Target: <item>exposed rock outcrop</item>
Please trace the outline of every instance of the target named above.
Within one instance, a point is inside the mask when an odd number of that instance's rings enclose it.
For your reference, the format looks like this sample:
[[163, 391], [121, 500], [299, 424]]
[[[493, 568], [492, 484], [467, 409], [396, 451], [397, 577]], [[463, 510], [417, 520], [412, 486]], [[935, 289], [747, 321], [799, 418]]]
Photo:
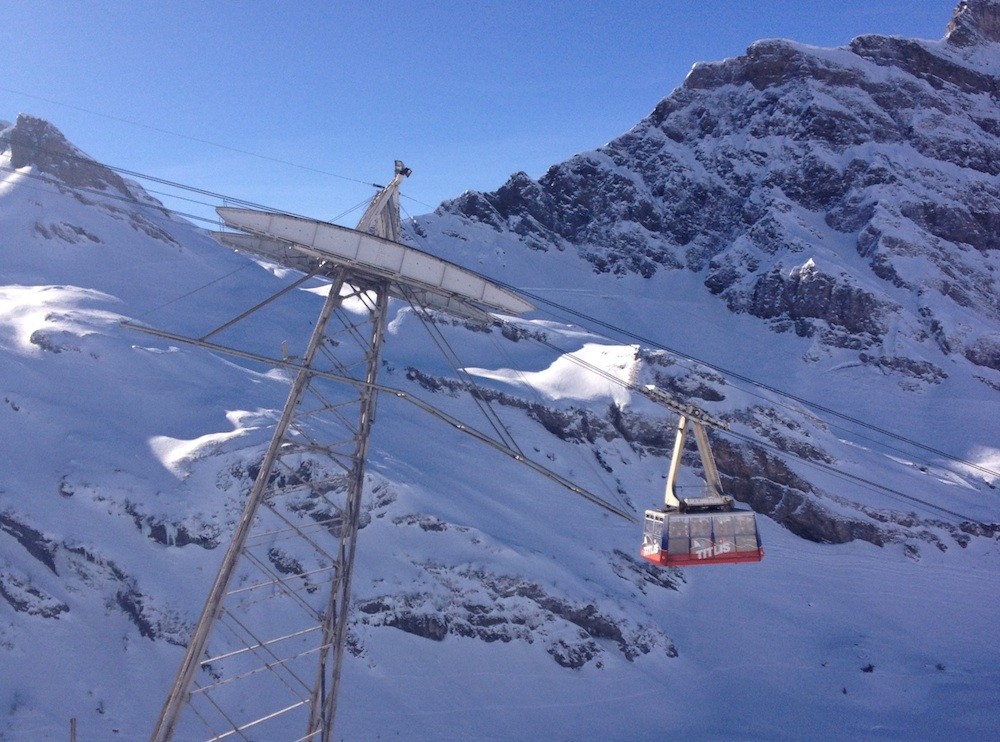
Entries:
[[14, 126], [0, 132], [0, 154], [8, 153], [10, 158], [9, 167], [16, 169], [32, 165], [39, 171], [72, 188], [84, 188], [112, 192], [130, 199], [135, 199], [135, 194], [118, 174], [92, 159], [68, 142], [62, 133], [48, 121], [25, 114], [20, 114]]
[[543, 642], [549, 655], [561, 666], [576, 669], [592, 662], [597, 668], [603, 665], [602, 656], [611, 644], [629, 661], [658, 650], [671, 658], [677, 655], [677, 649], [669, 638], [651, 627], [636, 625], [625, 616], [611, 615], [591, 602], [579, 603], [554, 594], [542, 585], [520, 578], [490, 573], [480, 568], [445, 566], [434, 562], [420, 565], [438, 587], [434, 591], [387, 595], [360, 601], [357, 606], [363, 625], [392, 627], [433, 641], [443, 641], [448, 635], [476, 639], [489, 643], [518, 641], [530, 644]]
[[947, 29], [946, 39], [949, 43], [959, 47], [967, 47], [989, 43], [1000, 43], [1000, 4], [995, 0], [960, 0]]
[[[455, 215], [517, 235], [534, 250], [573, 250], [599, 273], [654, 275], [660, 271], [686, 269], [702, 273], [707, 290], [723, 299], [731, 310], [761, 317], [776, 331], [790, 330], [829, 346], [864, 351], [884, 341], [887, 327], [903, 324], [906, 335], [927, 344], [925, 354], [913, 347], [911, 361], [936, 363], [937, 348], [952, 356], [956, 348], [940, 346], [937, 338], [961, 333], [953, 318], [955, 308], [976, 308], [994, 323], [1000, 323], [1000, 286], [990, 258], [1000, 247], [1000, 68], [997, 64], [1000, 5], [994, 0], [965, 0], [958, 4], [944, 42], [866, 35], [839, 49], [820, 49], [782, 40], [757, 41], [741, 57], [695, 65], [683, 84], [635, 128], [601, 148], [552, 167], [536, 181], [519, 172], [494, 193], [469, 192], [441, 206], [438, 215]], [[920, 312], [941, 325], [938, 334], [903, 318]], [[415, 225], [419, 233], [426, 233], [429, 221]]]

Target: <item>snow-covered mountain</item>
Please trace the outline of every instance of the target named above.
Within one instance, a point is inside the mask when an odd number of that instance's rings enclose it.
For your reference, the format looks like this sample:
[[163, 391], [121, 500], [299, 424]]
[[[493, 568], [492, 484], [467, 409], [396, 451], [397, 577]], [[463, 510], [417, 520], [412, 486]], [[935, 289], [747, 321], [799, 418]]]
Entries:
[[[986, 431], [982, 425], [941, 421], [984, 421], [982, 403], [1000, 390], [1000, 292], [996, 272], [1000, 265], [1000, 116], [998, 6], [993, 0], [960, 4], [944, 41], [935, 42], [873, 36], [860, 37], [843, 49], [819, 49], [781, 40], [758, 41], [740, 58], [694, 66], [685, 83], [628, 133], [601, 148], [552, 167], [537, 181], [518, 173], [494, 193], [468, 192], [415, 222], [418, 243], [460, 261], [475, 243], [493, 247], [476, 255], [483, 272], [551, 295], [563, 304], [626, 327], [637, 334], [815, 401], [877, 421], [870, 411], [873, 386], [895, 411], [896, 429], [949, 452], [972, 454]], [[554, 282], [537, 280], [555, 258], [564, 269]], [[772, 508], [757, 491], [743, 496], [762, 512]], [[837, 538], [822, 527], [814, 535], [830, 541]]]
[[[743, 57], [695, 66], [684, 84], [622, 138], [551, 168], [538, 182], [519, 174], [494, 193], [467, 193], [407, 225], [412, 243], [540, 297], [535, 316], [484, 328], [440, 318], [438, 327], [528, 456], [637, 513], [661, 500], [674, 418], [608, 378], [658, 385], [730, 422], [733, 432], [712, 437], [726, 490], [758, 511], [767, 555], [762, 565], [660, 571], [638, 558], [639, 531], [395, 399], [382, 399], [370, 454], [365, 526], [360, 534], [350, 655], [345, 666], [337, 728], [340, 738], [634, 739], [669, 733], [694, 738], [990, 737], [1000, 722], [1000, 631], [993, 615], [999, 591], [1000, 307], [998, 303], [1000, 2], [966, 0], [940, 42], [864, 36], [842, 49], [818, 49], [784, 41], [758, 42]], [[61, 739], [75, 716], [81, 739], [140, 739], [148, 735], [236, 518], [242, 495], [288, 389], [285, 373], [174, 345], [118, 326], [123, 317], [188, 335], [202, 335], [288, 283], [288, 276], [221, 248], [202, 231], [163, 209], [141, 186], [88, 159], [47, 122], [22, 116], [0, 130], [0, 655], [0, 740]], [[394, 303], [381, 380], [482, 427], [469, 386], [438, 353], [410, 308]], [[277, 356], [282, 342], [303, 343], [320, 300], [311, 286], [226, 332], [225, 343]]]

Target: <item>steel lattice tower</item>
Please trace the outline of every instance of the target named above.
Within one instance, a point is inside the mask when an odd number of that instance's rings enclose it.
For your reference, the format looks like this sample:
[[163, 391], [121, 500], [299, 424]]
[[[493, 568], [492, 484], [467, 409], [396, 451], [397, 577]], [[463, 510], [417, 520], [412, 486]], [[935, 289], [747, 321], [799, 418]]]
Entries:
[[[307, 344], [281, 414], [246, 499], [246, 503], [152, 735], [154, 741], [190, 737], [330, 740], [346, 639], [351, 576], [362, 512], [366, 452], [376, 404], [375, 383], [382, 345], [391, 280], [363, 267], [318, 261], [332, 283]], [[372, 200], [356, 231], [399, 243], [399, 186], [410, 172], [398, 162], [394, 179]], [[334, 383], [331, 374], [356, 383]]]

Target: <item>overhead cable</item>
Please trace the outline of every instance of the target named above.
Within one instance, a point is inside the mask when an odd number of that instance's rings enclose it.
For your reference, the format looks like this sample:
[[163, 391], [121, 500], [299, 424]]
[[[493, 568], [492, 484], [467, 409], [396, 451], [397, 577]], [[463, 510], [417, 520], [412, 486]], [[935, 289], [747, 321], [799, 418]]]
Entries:
[[901, 441], [920, 449], [962, 464], [985, 474], [1000, 477], [1000, 473], [971, 461], [915, 440], [903, 435], [839, 411], [823, 404], [783, 390], [748, 376], [670, 347], [657, 341], [599, 319], [536, 294], [518, 289], [514, 286], [495, 279], [490, 279], [497, 285], [517, 292], [528, 298], [567, 313], [585, 322], [589, 322], [647, 346], [668, 352], [680, 358], [703, 365], [722, 374], [755, 386], [775, 394], [795, 401], [807, 407], [823, 412], [894, 439]]
[[[1000, 473], [989, 468], [848, 414], [840, 412], [826, 405], [786, 391], [741, 373], [691, 355], [657, 341], [515, 286], [467, 269], [475, 275], [588, 323], [653, 348], [665, 351], [679, 358], [700, 364], [717, 372], [853, 424], [907, 444], [921, 450], [956, 462], [987, 475], [1000, 477]], [[211, 197], [251, 208], [294, 216], [298, 215], [242, 199], [125, 169], [103, 165], [87, 157], [71, 155], [61, 152], [61, 156], [69, 156], [94, 165], [106, 167], [115, 172]], [[156, 210], [166, 210], [166, 207], [143, 203], [137, 199], [128, 199], [92, 189], [80, 189], [107, 198], [114, 198]], [[215, 223], [202, 217], [169, 210], [183, 217]], [[66, 185], [47, 178], [38, 178], [45, 181]], [[10, 168], [0, 168], [9, 171], [18, 172]], [[30, 177], [39, 177], [28, 173], [23, 173]]]
[[[821, 469], [837, 478], [862, 484], [882, 491], [892, 496], [910, 501], [969, 522], [987, 525], [981, 521], [943, 506], [900, 491], [896, 489], [861, 476], [842, 471], [827, 464], [810, 459], [792, 450], [786, 450], [760, 439], [734, 431], [725, 422], [705, 419], [721, 435], [739, 439], [782, 456], [789, 456], [798, 460], [809, 466]], [[587, 370], [627, 389], [650, 397], [657, 401], [657, 394], [651, 394], [646, 390], [570, 353], [565, 353], [555, 345], [545, 340], [534, 338], [536, 342], [560, 353], [563, 357]], [[671, 408], [680, 415], [682, 410], [678, 408]]]
[[213, 141], [154, 126], [141, 122], [96, 111], [18, 90], [4, 86], [0, 86], [1, 91], [30, 98], [96, 116], [199, 143], [204, 144], [259, 159], [364, 185], [371, 185], [378, 188], [376, 184], [298, 163], [250, 151]]

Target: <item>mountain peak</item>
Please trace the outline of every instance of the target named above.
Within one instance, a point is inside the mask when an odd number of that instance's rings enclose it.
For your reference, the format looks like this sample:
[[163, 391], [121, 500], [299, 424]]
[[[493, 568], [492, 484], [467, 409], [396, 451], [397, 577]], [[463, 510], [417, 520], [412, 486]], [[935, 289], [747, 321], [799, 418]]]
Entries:
[[15, 124], [0, 131], [0, 153], [10, 157], [10, 166], [14, 169], [31, 166], [68, 186], [104, 190], [114, 190], [128, 197], [134, 196], [125, 181], [113, 171], [92, 159], [70, 143], [59, 129], [46, 120], [22, 113], [18, 115]]
[[946, 40], [955, 46], [968, 47], [988, 43], [1000, 43], [1000, 0], [961, 0], [955, 10], [946, 32]]

